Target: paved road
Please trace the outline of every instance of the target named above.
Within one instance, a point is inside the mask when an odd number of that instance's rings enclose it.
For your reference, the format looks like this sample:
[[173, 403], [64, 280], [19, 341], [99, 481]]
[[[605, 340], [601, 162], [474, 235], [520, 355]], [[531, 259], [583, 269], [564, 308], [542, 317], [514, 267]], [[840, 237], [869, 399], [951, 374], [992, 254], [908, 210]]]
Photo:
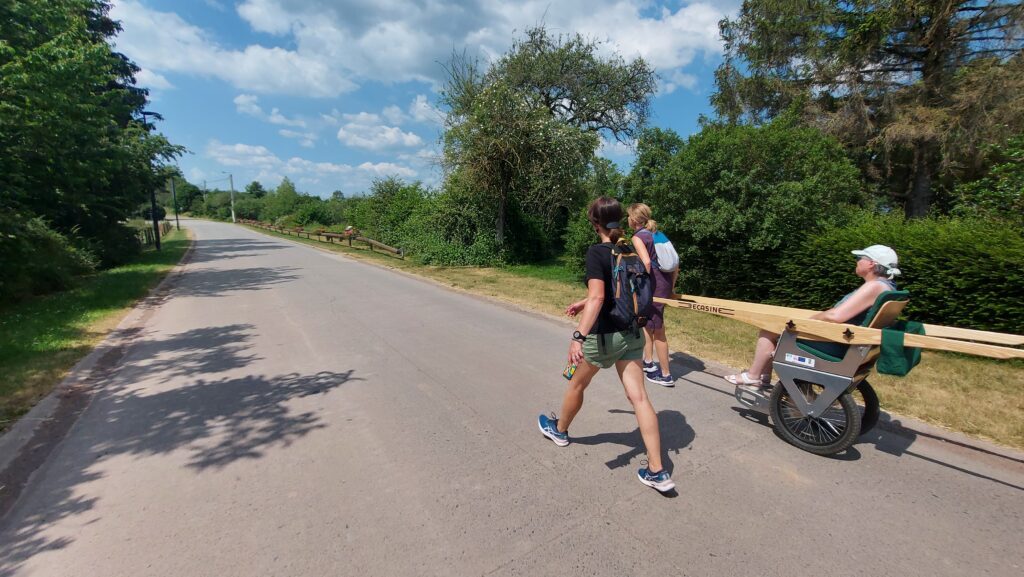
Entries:
[[559, 406], [568, 326], [407, 277], [226, 224], [192, 222], [198, 250], [160, 307], [149, 311], [144, 325], [64, 442], [54, 451], [5, 520], [0, 537], [0, 575], [68, 576], [581, 575], [1021, 575], [1024, 570], [1024, 462], [928, 439], [874, 434], [843, 459], [821, 458], [796, 450], [775, 437], [764, 422], [739, 410], [720, 380], [691, 363], [674, 367], [683, 377], [675, 389], [651, 389], [679, 496], [667, 498], [637, 482], [639, 433], [614, 374], [600, 374], [572, 431], [575, 443], [560, 449], [536, 432], [535, 415]]

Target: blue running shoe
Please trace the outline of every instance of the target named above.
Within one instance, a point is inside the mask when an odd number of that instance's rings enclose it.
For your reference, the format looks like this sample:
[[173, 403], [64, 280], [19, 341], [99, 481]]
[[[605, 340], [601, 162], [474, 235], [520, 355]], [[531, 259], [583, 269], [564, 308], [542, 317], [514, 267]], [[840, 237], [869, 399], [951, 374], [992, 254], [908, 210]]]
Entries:
[[643, 371], [647, 374], [660, 374], [660, 366], [658, 362], [652, 361], [643, 360]]
[[664, 469], [656, 474], [652, 474], [648, 468], [645, 467], [638, 470], [638, 478], [644, 484], [657, 490], [662, 493], [667, 492], [675, 488], [675, 483], [670, 477], [669, 473]]
[[647, 381], [656, 384], [666, 387], [674, 387], [675, 379], [671, 376], [663, 375], [659, 373], [648, 373], [645, 377]]
[[569, 438], [567, 432], [563, 433], [558, 431], [557, 426], [558, 419], [553, 415], [549, 416], [541, 414], [538, 419], [538, 425], [541, 432], [558, 446], [567, 446], [569, 443]]

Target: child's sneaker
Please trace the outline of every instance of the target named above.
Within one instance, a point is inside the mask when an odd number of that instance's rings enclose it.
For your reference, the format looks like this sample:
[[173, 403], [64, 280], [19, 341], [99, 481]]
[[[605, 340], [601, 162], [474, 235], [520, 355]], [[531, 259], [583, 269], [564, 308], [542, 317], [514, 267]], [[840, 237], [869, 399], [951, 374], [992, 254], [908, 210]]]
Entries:
[[675, 380], [672, 376], [668, 375], [668, 376], [657, 373], [652, 374], [648, 373], [645, 378], [649, 382], [660, 385], [666, 387], [674, 387]]
[[538, 419], [538, 425], [541, 432], [558, 446], [567, 446], [569, 443], [569, 438], [567, 432], [563, 433], [558, 431], [557, 426], [558, 419], [553, 415], [549, 416], [541, 414]]
[[662, 493], [667, 492], [675, 488], [675, 483], [670, 477], [669, 473], [664, 469], [654, 475], [645, 467], [638, 470], [638, 478], [644, 484], [657, 490]]
[[648, 374], [660, 374], [660, 364], [652, 360], [652, 361], [643, 360], [643, 371]]

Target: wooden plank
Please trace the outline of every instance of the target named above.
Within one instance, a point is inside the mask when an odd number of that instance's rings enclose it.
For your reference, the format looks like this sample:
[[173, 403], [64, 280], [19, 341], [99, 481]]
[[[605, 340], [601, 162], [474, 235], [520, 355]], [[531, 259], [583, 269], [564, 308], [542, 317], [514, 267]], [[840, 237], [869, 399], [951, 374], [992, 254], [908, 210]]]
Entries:
[[[709, 306], [716, 306], [728, 309], [734, 309], [739, 306], [746, 310], [788, 316], [793, 319], [808, 319], [820, 311], [755, 303], [751, 303], [691, 295], [679, 295], [681, 300], [655, 298], [656, 301], [675, 306], [680, 306], [677, 302], [689, 302]], [[1024, 345], [1024, 335], [1019, 335], [928, 324], [924, 324], [924, 329], [927, 336], [939, 337], [1013, 346]], [[692, 308], [687, 305], [682, 308]]]
[[[774, 333], [780, 333], [788, 329], [805, 338], [851, 344], [880, 345], [882, 337], [882, 330], [797, 317], [767, 308], [771, 306], [688, 295], [680, 295], [679, 299], [655, 298], [656, 302], [680, 308], [686, 308], [740, 321]], [[907, 346], [964, 353], [1003, 359], [1024, 358], [1024, 350], [927, 335], [904, 334], [904, 342]]]

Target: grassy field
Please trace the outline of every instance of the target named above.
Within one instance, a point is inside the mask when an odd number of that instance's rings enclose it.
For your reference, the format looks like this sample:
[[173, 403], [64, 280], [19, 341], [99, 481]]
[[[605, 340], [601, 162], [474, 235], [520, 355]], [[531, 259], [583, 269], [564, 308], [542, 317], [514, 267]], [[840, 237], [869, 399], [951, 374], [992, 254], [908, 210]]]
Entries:
[[[876, 390], [886, 411], [909, 416], [950, 429], [1024, 450], [1024, 362], [994, 360], [962, 355], [925, 351], [920, 365], [908, 377], [900, 378], [875, 374], [869, 379]], [[410, 260], [401, 260], [367, 250], [287, 236], [291, 239], [341, 252], [429, 278], [455, 288], [500, 299], [528, 309], [560, 316], [567, 304], [584, 296], [583, 285], [566, 272], [560, 260], [543, 264], [492, 268], [423, 266]], [[757, 330], [743, 323], [707, 314], [671, 308], [665, 316], [670, 349], [737, 368], [748, 366]], [[283, 237], [287, 235], [260, 230], [264, 233]]]
[[136, 262], [100, 272], [85, 279], [73, 290], [34, 299], [0, 309], [0, 430], [4, 430], [17, 418], [50, 392], [73, 365], [95, 347], [119, 322], [136, 301], [145, 295], [182, 257], [190, 244], [185, 231], [173, 232], [164, 239], [161, 253], [151, 249], [145, 250]]

